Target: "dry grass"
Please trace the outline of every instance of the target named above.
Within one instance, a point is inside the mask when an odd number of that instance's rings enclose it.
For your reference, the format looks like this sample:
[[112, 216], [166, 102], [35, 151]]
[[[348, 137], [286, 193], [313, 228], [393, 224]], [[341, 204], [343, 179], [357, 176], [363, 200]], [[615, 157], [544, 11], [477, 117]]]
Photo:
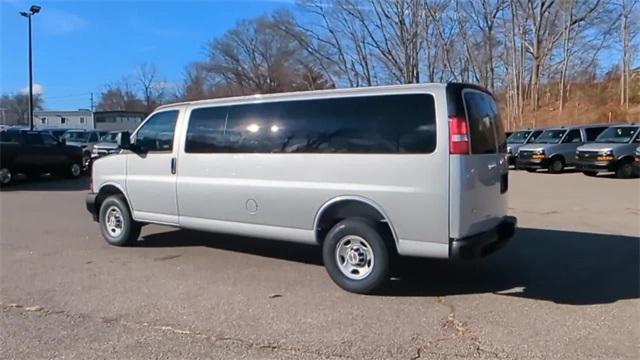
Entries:
[[[542, 89], [539, 110], [533, 113], [530, 103], [525, 104], [523, 124], [516, 123], [514, 128], [529, 127], [541, 127], [563, 125], [618, 122], [640, 122], [640, 74], [636, 74], [631, 83], [630, 102], [628, 110], [620, 106], [619, 83], [617, 79], [607, 79], [600, 81], [588, 83], [577, 83], [572, 85], [569, 91], [569, 99], [560, 113], [557, 86], [551, 85]], [[503, 114], [507, 114], [504, 104], [502, 108]]]

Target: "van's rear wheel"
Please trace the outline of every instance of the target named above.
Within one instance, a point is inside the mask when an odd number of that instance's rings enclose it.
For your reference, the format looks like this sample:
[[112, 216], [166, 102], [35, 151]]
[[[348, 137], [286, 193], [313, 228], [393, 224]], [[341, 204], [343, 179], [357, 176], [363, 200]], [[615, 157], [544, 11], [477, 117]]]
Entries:
[[133, 244], [138, 238], [141, 231], [141, 224], [133, 220], [127, 204], [123, 196], [119, 195], [114, 195], [105, 199], [100, 206], [99, 221], [101, 232], [104, 238], [109, 244], [117, 246], [123, 246]]
[[370, 293], [380, 289], [387, 281], [389, 277], [389, 251], [383, 237], [376, 229], [374, 223], [363, 219], [352, 218], [343, 220], [334, 226], [328, 233], [323, 243], [323, 257], [325, 268], [334, 282], [343, 289], [356, 293]]

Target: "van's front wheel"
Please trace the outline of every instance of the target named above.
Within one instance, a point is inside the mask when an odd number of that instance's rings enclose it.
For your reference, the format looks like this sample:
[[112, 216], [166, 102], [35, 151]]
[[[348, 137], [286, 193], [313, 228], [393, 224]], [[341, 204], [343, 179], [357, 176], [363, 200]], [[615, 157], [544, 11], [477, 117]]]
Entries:
[[389, 252], [382, 236], [376, 229], [374, 223], [363, 219], [345, 219], [334, 226], [327, 235], [323, 243], [323, 261], [329, 275], [336, 284], [345, 290], [356, 293], [371, 293], [381, 288], [387, 281], [389, 277]]
[[111, 245], [120, 246], [130, 245], [138, 239], [141, 231], [141, 224], [133, 220], [127, 204], [123, 196], [119, 195], [114, 195], [105, 199], [100, 206], [99, 221], [101, 232], [105, 240]]

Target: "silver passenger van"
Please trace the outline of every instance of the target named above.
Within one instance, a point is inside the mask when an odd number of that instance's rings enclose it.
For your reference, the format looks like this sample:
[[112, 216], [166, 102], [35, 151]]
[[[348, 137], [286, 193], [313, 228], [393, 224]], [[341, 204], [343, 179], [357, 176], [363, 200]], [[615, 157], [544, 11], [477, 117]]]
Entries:
[[149, 116], [130, 137], [122, 136], [119, 142], [124, 151], [97, 160], [93, 165], [92, 192], [87, 196], [86, 205], [108, 243], [119, 246], [131, 244], [139, 238], [141, 225], [151, 223], [205, 231], [284, 240], [321, 245], [325, 266], [331, 278], [341, 287], [349, 291], [367, 293], [377, 290], [388, 280], [391, 261], [399, 256], [464, 259], [484, 256], [502, 246], [515, 232], [516, 219], [507, 215], [508, 166], [506, 160], [506, 142], [495, 99], [487, 90], [473, 85], [450, 83], [361, 88], [265, 95], [187, 102], [162, 106]]
[[594, 125], [580, 125], [545, 129], [534, 141], [526, 145], [520, 147], [517, 154], [516, 167], [531, 172], [535, 172], [539, 169], [546, 169], [551, 173], [555, 174], [562, 173], [566, 167], [574, 167], [576, 162], [576, 149], [580, 146], [586, 143], [592, 142], [605, 130], [611, 125], [604, 124], [596, 124]]

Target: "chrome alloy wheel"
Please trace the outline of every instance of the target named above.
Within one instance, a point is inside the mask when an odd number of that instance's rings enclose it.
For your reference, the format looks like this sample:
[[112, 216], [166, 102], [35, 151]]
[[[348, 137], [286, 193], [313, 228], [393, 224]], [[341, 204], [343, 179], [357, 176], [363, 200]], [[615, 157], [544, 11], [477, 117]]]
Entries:
[[71, 175], [74, 177], [78, 177], [81, 173], [82, 170], [80, 165], [76, 163], [73, 163], [71, 166]]
[[353, 235], [347, 235], [339, 241], [335, 249], [335, 255], [338, 266], [342, 274], [353, 280], [360, 280], [365, 278], [372, 272], [374, 264], [374, 256], [372, 248], [364, 238]]
[[123, 231], [124, 224], [122, 212], [117, 206], [112, 206], [107, 209], [105, 219], [105, 226], [109, 235], [115, 238], [119, 237]]
[[10, 170], [7, 168], [1, 168], [0, 171], [0, 184], [5, 185], [11, 182], [12, 178], [12, 174]]

